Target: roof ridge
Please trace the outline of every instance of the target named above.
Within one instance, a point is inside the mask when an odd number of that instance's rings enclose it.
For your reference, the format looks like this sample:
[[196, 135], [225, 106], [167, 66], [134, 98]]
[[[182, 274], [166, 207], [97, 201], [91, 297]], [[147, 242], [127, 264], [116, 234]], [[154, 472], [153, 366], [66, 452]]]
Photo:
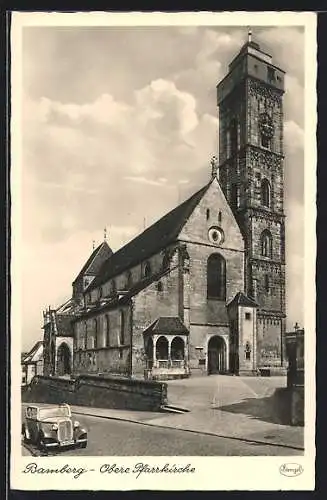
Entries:
[[107, 246], [110, 251], [112, 252], [112, 250], [108, 244], [107, 241], [103, 241], [93, 250], [89, 257], [85, 262], [78, 274], [77, 276], [72, 283], [74, 284], [82, 275], [86, 273], [93, 263], [100, 250], [103, 245]]
[[87, 290], [89, 291], [104, 283], [106, 281], [118, 275], [122, 272], [145, 259], [158, 252], [163, 248], [169, 245], [178, 235], [190, 215], [193, 211], [197, 203], [202, 197], [212, 182], [212, 178], [210, 181], [188, 198], [168, 212], [110, 256], [102, 265], [94, 280], [90, 284]]

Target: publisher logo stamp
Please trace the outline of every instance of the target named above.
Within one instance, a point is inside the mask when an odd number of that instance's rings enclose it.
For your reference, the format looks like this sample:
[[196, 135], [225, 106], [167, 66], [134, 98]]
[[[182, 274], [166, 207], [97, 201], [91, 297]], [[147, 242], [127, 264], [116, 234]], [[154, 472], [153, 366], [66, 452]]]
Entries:
[[288, 477], [294, 477], [298, 476], [303, 473], [304, 469], [303, 469], [302, 465], [295, 463], [285, 463], [280, 466], [279, 470], [280, 474], [281, 474]]

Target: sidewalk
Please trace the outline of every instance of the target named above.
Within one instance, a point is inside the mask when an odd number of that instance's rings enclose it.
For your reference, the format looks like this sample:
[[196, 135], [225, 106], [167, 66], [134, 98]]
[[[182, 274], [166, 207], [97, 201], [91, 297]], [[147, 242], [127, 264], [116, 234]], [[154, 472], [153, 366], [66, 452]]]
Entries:
[[283, 423], [280, 414], [281, 409], [276, 405], [275, 390], [284, 385], [284, 380], [281, 376], [268, 379], [259, 378], [219, 376], [197, 377], [189, 379], [168, 381], [168, 404], [189, 409], [189, 413], [175, 414], [93, 408], [72, 406], [72, 413], [118, 420], [128, 421], [145, 425], [170, 428], [199, 433], [272, 445], [283, 446], [299, 450], [299, 454], [303, 453], [304, 446], [303, 441], [304, 427], [292, 427]]

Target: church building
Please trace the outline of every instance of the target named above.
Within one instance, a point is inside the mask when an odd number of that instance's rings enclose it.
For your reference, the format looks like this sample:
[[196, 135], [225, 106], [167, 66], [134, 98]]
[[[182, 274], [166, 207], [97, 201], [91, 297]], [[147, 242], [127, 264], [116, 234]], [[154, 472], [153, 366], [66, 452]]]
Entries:
[[[219, 158], [212, 161], [206, 185], [114, 254], [105, 241], [90, 258], [73, 284], [73, 310], [70, 317], [73, 363], [71, 370], [75, 375], [88, 373], [113, 374], [159, 379], [187, 377], [194, 373], [275, 374], [284, 372], [283, 341], [285, 329], [285, 218], [283, 205], [284, 191], [283, 116], [284, 73], [249, 35], [249, 39], [229, 65], [228, 75], [217, 85], [217, 103], [219, 110]], [[52, 357], [55, 366], [56, 349], [54, 345]]]

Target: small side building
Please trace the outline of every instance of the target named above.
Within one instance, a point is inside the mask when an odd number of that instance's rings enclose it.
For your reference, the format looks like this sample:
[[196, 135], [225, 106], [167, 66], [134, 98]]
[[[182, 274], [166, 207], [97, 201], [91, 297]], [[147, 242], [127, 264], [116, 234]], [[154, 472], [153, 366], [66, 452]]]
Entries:
[[43, 312], [44, 348], [44, 375], [69, 376], [73, 373], [74, 337], [72, 322], [78, 310], [84, 306], [84, 300], [83, 293], [98, 273], [104, 261], [112, 255], [112, 251], [105, 240], [92, 252], [72, 284], [72, 297], [64, 303], [58, 307], [54, 308], [49, 307]]
[[304, 425], [304, 355], [304, 329], [299, 329], [296, 324], [294, 331], [286, 333], [285, 340], [286, 348], [286, 352], [288, 360], [287, 379], [287, 386], [290, 393], [290, 420], [292, 425]]
[[22, 356], [21, 364], [22, 378], [22, 386], [25, 386], [29, 384], [35, 375], [43, 375], [43, 341], [37, 341], [36, 343], [30, 351]]

